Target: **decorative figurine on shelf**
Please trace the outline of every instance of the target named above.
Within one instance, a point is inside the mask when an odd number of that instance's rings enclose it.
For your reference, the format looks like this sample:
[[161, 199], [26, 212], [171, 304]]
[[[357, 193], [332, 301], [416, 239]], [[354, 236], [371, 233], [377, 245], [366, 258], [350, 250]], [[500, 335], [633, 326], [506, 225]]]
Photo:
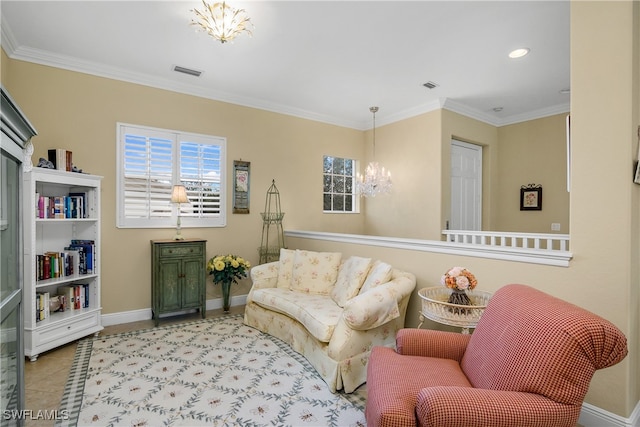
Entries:
[[54, 169], [55, 169], [53, 162], [41, 157], [39, 160], [37, 167], [43, 168]]

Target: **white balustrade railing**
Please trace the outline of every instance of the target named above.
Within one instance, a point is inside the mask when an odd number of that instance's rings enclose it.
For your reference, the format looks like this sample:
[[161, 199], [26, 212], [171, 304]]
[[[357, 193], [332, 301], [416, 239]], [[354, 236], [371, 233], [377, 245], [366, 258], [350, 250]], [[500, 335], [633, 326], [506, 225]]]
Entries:
[[462, 230], [445, 230], [441, 232], [447, 238], [442, 240], [428, 240], [405, 238], [349, 234], [296, 230], [285, 230], [285, 235], [289, 238], [295, 238], [330, 241], [335, 242], [392, 248], [413, 251], [429, 252], [462, 256], [467, 256], [568, 267], [573, 255], [569, 250], [569, 235], [559, 234], [548, 234], [470, 231]]
[[510, 232], [480, 231], [462, 230], [443, 230], [442, 233], [445, 237], [445, 241], [464, 244], [475, 245], [480, 245], [505, 248], [514, 248], [528, 250], [558, 251], [565, 252], [569, 251], [569, 234], [530, 233]]

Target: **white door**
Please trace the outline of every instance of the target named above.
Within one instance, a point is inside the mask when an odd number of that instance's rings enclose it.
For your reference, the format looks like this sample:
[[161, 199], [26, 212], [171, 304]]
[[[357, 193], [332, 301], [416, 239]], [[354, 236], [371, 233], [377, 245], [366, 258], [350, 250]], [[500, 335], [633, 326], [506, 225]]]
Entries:
[[448, 229], [457, 230], [481, 230], [482, 222], [482, 147], [456, 140], [452, 140], [451, 145], [451, 217]]

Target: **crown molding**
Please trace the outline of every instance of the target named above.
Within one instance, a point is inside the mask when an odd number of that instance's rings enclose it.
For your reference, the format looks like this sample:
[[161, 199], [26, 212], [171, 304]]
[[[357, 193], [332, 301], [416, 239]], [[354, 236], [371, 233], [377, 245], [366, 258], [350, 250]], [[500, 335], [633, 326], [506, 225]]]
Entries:
[[[16, 47], [15, 38], [3, 16], [1, 22], [1, 44], [8, 56], [12, 59], [122, 81], [237, 105], [264, 110], [305, 119], [358, 130], [366, 130], [371, 128], [371, 123], [343, 119], [328, 115], [316, 113], [256, 98], [239, 96], [222, 91], [208, 90], [199, 86], [156, 77], [90, 61], [86, 61], [73, 57], [55, 54], [42, 50], [24, 47]], [[379, 125], [386, 125], [440, 109], [445, 109], [482, 122], [498, 127], [563, 113], [570, 112], [569, 104], [563, 104], [523, 114], [498, 118], [492, 115], [465, 105], [452, 99], [442, 98], [435, 101], [388, 115], [379, 118]]]
[[[5, 51], [11, 59], [34, 63], [41, 65], [127, 82], [166, 90], [246, 107], [255, 108], [344, 127], [357, 129], [361, 127], [362, 122], [340, 119], [332, 116], [320, 114], [305, 110], [266, 101], [258, 98], [244, 97], [221, 91], [208, 90], [199, 86], [178, 82], [141, 73], [137, 73], [111, 66], [90, 61], [86, 61], [73, 57], [55, 54], [42, 50], [24, 47], [14, 48], [15, 45], [8, 36]], [[5, 25], [2, 25], [2, 46], [5, 47]]]
[[503, 118], [499, 120], [498, 127], [503, 126], [514, 124], [537, 119], [570, 112], [570, 103], [565, 103], [549, 107], [528, 112], [524, 114], [508, 116]]
[[1, 45], [5, 52], [10, 58], [13, 54], [16, 48], [16, 42], [15, 37], [9, 26], [6, 21], [4, 15], [0, 15], [0, 39]]

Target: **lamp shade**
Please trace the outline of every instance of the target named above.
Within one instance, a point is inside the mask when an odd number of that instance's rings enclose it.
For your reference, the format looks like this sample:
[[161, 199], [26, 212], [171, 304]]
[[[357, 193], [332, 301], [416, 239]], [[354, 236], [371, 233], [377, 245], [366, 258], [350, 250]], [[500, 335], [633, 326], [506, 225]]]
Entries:
[[173, 188], [171, 198], [171, 202], [174, 203], [189, 203], [189, 198], [188, 200], [186, 189], [183, 185], [174, 185]]

